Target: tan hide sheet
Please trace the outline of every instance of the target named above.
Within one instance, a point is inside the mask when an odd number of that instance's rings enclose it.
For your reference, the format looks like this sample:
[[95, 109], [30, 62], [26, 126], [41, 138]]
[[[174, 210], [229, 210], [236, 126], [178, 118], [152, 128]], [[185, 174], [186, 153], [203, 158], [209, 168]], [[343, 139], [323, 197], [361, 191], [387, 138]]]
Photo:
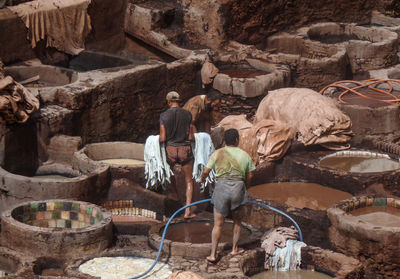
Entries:
[[12, 77], [8, 76], [0, 80], [0, 118], [8, 124], [16, 123], [22, 123], [26, 122], [31, 114], [39, 109], [39, 101], [30, 91], [20, 84], [14, 81]]
[[353, 134], [351, 130], [351, 119], [341, 111], [337, 106], [334, 100], [321, 95], [317, 92], [306, 88], [282, 88], [268, 93], [260, 103], [256, 113], [254, 122], [256, 123], [264, 119], [269, 119], [279, 121], [284, 123], [291, 128], [292, 132], [297, 134], [297, 139], [305, 145], [319, 144], [329, 149], [338, 150], [350, 148], [349, 142]]
[[73, 55], [79, 54], [84, 48], [85, 39], [91, 29], [90, 18], [87, 12], [88, 5], [90, 4], [90, 0], [38, 0], [28, 2], [15, 6], [7, 7], [20, 17], [28, 29], [28, 39], [30, 39], [32, 48], [35, 48], [38, 41], [47, 38], [46, 47], [54, 47], [60, 51]]
[[253, 125], [247, 120], [245, 115], [230, 115], [221, 120], [217, 127], [221, 127], [225, 130], [233, 128], [238, 129], [240, 137], [239, 147], [246, 151], [252, 158], [255, 164], [257, 165], [265, 161], [273, 161], [282, 158], [290, 146], [293, 134], [289, 128], [283, 123], [272, 120], [264, 120]]
[[208, 61], [205, 61], [203, 65], [201, 71], [201, 76], [203, 85], [205, 84], [209, 84], [212, 82], [213, 82], [214, 77], [218, 74], [219, 71], [217, 67], [212, 63]]

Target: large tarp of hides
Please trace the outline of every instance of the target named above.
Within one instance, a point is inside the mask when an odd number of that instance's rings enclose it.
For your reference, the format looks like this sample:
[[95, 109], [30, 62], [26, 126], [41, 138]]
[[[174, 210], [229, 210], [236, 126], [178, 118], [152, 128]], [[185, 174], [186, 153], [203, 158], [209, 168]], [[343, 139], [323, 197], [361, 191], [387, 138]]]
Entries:
[[4, 78], [0, 78], [0, 121], [4, 121], [8, 124], [16, 123], [22, 123], [26, 122], [31, 114], [39, 109], [40, 102], [30, 91], [20, 84], [14, 81], [12, 77], [8, 76]]
[[265, 161], [273, 161], [282, 158], [290, 146], [293, 135], [292, 130], [284, 123], [272, 120], [264, 120], [260, 121], [254, 125], [247, 120], [245, 115], [233, 115], [225, 117], [216, 127], [221, 127], [225, 130], [233, 128], [238, 129], [240, 137], [239, 147], [247, 152], [251, 157], [256, 165], [257, 165]]
[[46, 47], [54, 47], [61, 51], [65, 52], [72, 55], [76, 55], [83, 51], [85, 39], [91, 30], [91, 23], [87, 10], [91, 0], [35, 0], [15, 6], [7, 7], [20, 17], [28, 29], [28, 37], [31, 41], [32, 48], [35, 48], [38, 41], [46, 39]]
[[264, 119], [276, 120], [284, 123], [297, 135], [297, 139], [305, 145], [310, 145], [319, 144], [329, 149], [336, 150], [348, 149], [350, 146], [349, 142], [353, 134], [351, 128], [351, 119], [339, 109], [333, 99], [324, 96], [313, 90], [305, 88], [282, 88], [268, 93], [260, 103], [256, 113], [254, 122], [256, 123]]

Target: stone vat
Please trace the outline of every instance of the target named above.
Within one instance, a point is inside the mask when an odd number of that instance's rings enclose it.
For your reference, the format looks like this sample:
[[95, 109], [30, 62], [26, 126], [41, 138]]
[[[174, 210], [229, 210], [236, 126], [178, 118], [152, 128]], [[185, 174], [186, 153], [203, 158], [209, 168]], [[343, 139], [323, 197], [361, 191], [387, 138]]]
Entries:
[[[95, 255], [87, 256], [83, 256], [78, 259], [74, 260], [73, 262], [69, 262], [65, 270], [69, 277], [78, 278], [95, 279], [100, 277], [92, 275], [82, 272], [81, 266], [86, 264], [93, 260], [98, 260], [99, 258], [106, 257], [112, 260], [119, 258], [143, 259], [145, 264], [138, 267], [141, 269], [145, 267], [145, 266], [149, 267], [148, 263], [152, 263], [156, 256], [156, 252], [150, 249], [139, 249], [131, 247], [117, 248], [119, 247], [113, 247]], [[144, 271], [136, 268], [132, 268], [132, 265], [125, 265], [120, 267], [120, 274], [118, 274], [118, 270], [115, 270], [111, 276], [116, 276], [120, 275], [121, 276], [116, 278], [130, 278], [140, 274]], [[157, 267], [159, 267], [160, 263], [165, 265], [169, 267], [171, 264], [171, 260], [167, 258], [163, 255], [161, 255]], [[155, 272], [158, 268], [152, 269]], [[107, 267], [103, 268], [107, 270]], [[116, 267], [117, 265], [113, 266]]]
[[272, 90], [287, 86], [290, 80], [290, 72], [283, 67], [270, 63], [255, 59], [248, 58], [242, 61], [232, 62], [234, 61], [224, 62], [219, 62], [215, 65], [219, 68], [219, 72], [215, 77], [213, 83], [213, 87], [218, 90], [223, 94], [240, 96], [246, 98], [251, 98], [259, 96], [263, 96], [270, 90]]
[[[77, 161], [82, 162], [90, 162], [90, 164], [94, 164], [102, 166], [110, 166], [111, 174], [113, 180], [122, 178], [126, 178], [131, 181], [133, 181], [141, 185], [145, 185], [144, 170], [145, 165], [144, 160], [144, 144], [129, 142], [116, 141], [114, 142], [106, 142], [89, 144], [74, 154]], [[130, 159], [137, 160], [136, 164], [121, 164], [105, 163], [100, 161], [108, 159]]]
[[83, 163], [80, 168], [75, 168], [57, 164], [51, 164], [42, 166], [37, 169], [36, 176], [26, 176], [14, 174], [0, 167], [0, 174], [3, 179], [0, 184], [1, 193], [0, 194], [1, 198], [0, 211], [2, 212], [8, 208], [24, 201], [40, 200], [57, 198], [58, 199], [66, 199], [71, 198], [85, 201], [98, 202], [105, 199], [110, 183], [109, 166], [87, 166], [83, 168]]
[[[187, 221], [178, 220], [170, 224], [167, 231], [166, 237], [164, 241], [163, 251], [171, 256], [181, 256], [195, 259], [208, 256], [211, 248], [211, 233], [213, 226], [212, 221], [208, 218], [196, 218], [195, 220]], [[239, 245], [244, 245], [257, 242], [261, 236], [261, 233], [254, 229], [252, 226], [242, 223], [241, 237], [239, 240]], [[166, 223], [154, 225], [149, 232], [149, 245], [155, 249], [159, 249], [164, 228]], [[232, 238], [227, 239], [221, 239], [218, 247], [218, 251], [222, 251], [232, 247]], [[233, 226], [233, 222], [226, 220], [223, 234], [227, 233]], [[172, 227], [173, 233], [169, 235], [168, 232]], [[194, 237], [195, 233], [199, 238], [201, 233], [201, 239]], [[184, 227], [188, 224], [191, 227]], [[178, 226], [175, 230], [174, 226]], [[191, 242], [193, 236], [193, 243]]]
[[297, 33], [311, 40], [319, 41], [325, 43], [345, 46], [347, 55], [349, 59], [353, 75], [359, 74], [374, 69], [385, 68], [397, 64], [398, 60], [397, 54], [398, 46], [398, 37], [397, 33], [391, 31], [381, 27], [369, 27], [359, 26], [355, 24], [333, 23], [320, 23], [299, 29]]
[[[340, 252], [359, 259], [364, 265], [366, 269], [366, 274], [370, 276], [389, 276], [398, 277], [400, 274], [400, 259], [398, 251], [400, 244], [400, 200], [397, 198], [365, 196], [357, 196], [339, 203], [332, 207], [328, 211], [328, 216], [331, 223], [329, 230], [329, 239], [333, 247]], [[393, 211], [396, 215], [390, 218], [390, 223], [397, 217], [397, 226], [390, 225], [386, 225], [387, 217], [393, 214], [383, 215]], [[372, 213], [381, 212], [372, 219], [368, 216], [369, 209]], [[368, 215], [358, 214], [353, 213], [360, 210]], [[369, 220], [365, 219], [367, 216]]]
[[[322, 166], [320, 163], [320, 159], [337, 152], [315, 148], [315, 149], [300, 150], [297, 152], [293, 152], [285, 157], [283, 163], [280, 168], [280, 175], [284, 177], [289, 176], [293, 179], [303, 179], [309, 181], [317, 181], [321, 184], [327, 186], [355, 195], [359, 195], [364, 193], [370, 189], [370, 187], [379, 185], [386, 194], [399, 195], [400, 193], [398, 185], [400, 184], [400, 169], [396, 169], [388, 171], [363, 173], [344, 171]], [[377, 150], [371, 145], [370, 149], [351, 149], [347, 152], [358, 152], [372, 154], [380, 154], [383, 156], [398, 158], [397, 154], [384, 153]], [[366, 144], [364, 148], [368, 148], [370, 144]]]
[[14, 66], [5, 67], [5, 74], [11, 76], [18, 82], [22, 82], [34, 77], [38, 77], [38, 80], [31, 83], [22, 83], [26, 87], [33, 88], [52, 87], [61, 86], [73, 83], [78, 80], [78, 74], [74, 71], [69, 69], [58, 67], [46, 65], [29, 66], [23, 65], [18, 65]]
[[348, 66], [348, 61], [345, 47], [340, 45], [332, 45], [310, 40], [300, 35], [294, 34], [283, 33], [271, 36], [267, 39], [267, 44], [265, 59], [270, 62], [278, 64], [279, 63], [289, 65], [291, 69], [292, 82], [295, 87], [307, 87], [318, 91], [322, 87], [335, 81], [345, 79]]
[[90, 203], [72, 200], [63, 200], [55, 199], [21, 203], [2, 213], [1, 222], [1, 245], [22, 253], [36, 257], [48, 257], [50, 254], [52, 258], [61, 259], [71, 259], [101, 252], [111, 244], [112, 238], [112, 226], [110, 213], [99, 207]]
[[155, 211], [146, 208], [140, 207], [132, 200], [116, 200], [112, 201], [108, 201], [102, 204], [102, 206], [111, 212], [113, 224], [114, 224], [116, 232], [120, 234], [139, 235], [148, 235], [149, 230], [154, 224], [158, 224], [165, 220], [165, 216]]
[[[284, 212], [294, 219], [301, 229], [304, 238], [304, 242], [308, 244], [325, 248], [329, 248], [328, 233], [329, 221], [327, 217], [326, 210], [332, 205], [339, 201], [343, 200], [352, 196], [351, 194], [329, 187], [303, 181], [282, 181], [277, 182], [271, 181], [264, 184], [252, 186], [248, 189], [248, 197], [252, 201], [270, 206]], [[290, 226], [294, 224], [291, 221], [282, 215], [270, 210], [257, 205], [247, 205], [243, 218], [245, 222], [264, 231], [278, 226]], [[308, 191], [312, 193], [307, 195]]]
[[[317, 247], [309, 245], [301, 249], [301, 268], [303, 269], [314, 270], [338, 278], [360, 278], [364, 275], [362, 265], [357, 259], [347, 256], [346, 255]], [[248, 252], [241, 259], [239, 264], [243, 273], [247, 276], [251, 276], [264, 271], [264, 266], [265, 252], [259, 248]]]

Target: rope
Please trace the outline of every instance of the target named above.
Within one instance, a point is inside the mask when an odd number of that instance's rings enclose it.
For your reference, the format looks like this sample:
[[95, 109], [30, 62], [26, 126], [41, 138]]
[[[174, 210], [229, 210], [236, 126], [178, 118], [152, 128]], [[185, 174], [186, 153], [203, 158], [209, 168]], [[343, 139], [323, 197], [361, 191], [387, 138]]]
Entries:
[[[350, 94], [352, 93], [361, 97], [369, 100], [383, 102], [391, 104], [398, 104], [400, 101], [400, 99], [392, 93], [393, 91], [393, 82], [400, 83], [400, 80], [394, 79], [369, 79], [367, 80], [361, 81], [345, 80], [336, 82], [328, 85], [323, 88], [319, 93], [324, 95], [325, 90], [331, 87], [335, 87], [345, 90], [338, 95], [338, 100], [342, 103], [348, 103], [342, 99], [346, 94]], [[384, 97], [388, 97], [388, 99], [381, 99], [373, 97], [360, 92], [359, 90], [364, 88], [371, 90]], [[388, 85], [388, 90], [383, 90], [375, 87], [385, 83]], [[354, 87], [349, 87], [348, 85], [344, 85], [344, 83], [357, 85]]]

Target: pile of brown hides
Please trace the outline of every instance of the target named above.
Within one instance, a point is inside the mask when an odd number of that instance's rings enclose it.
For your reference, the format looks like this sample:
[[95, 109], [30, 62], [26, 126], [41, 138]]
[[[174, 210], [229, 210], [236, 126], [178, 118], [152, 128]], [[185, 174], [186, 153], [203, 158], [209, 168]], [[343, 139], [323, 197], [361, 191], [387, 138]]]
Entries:
[[256, 113], [254, 122], [256, 123], [266, 119], [283, 122], [291, 129], [293, 134], [297, 135], [297, 139], [305, 145], [310, 145], [319, 144], [329, 149], [336, 150], [348, 149], [350, 146], [349, 142], [353, 134], [351, 130], [351, 119], [339, 109], [333, 99], [321, 95], [317, 92], [310, 89], [302, 88], [282, 88], [268, 93], [260, 103]]
[[27, 121], [29, 117], [29, 115], [38, 110], [40, 105], [39, 101], [30, 91], [20, 84], [13, 80], [13, 78], [9, 76], [5, 77], [4, 76], [0, 68], [0, 121], [9, 124], [16, 123], [23, 123]]
[[291, 144], [291, 140], [293, 137], [291, 130], [282, 122], [271, 120], [264, 120], [260, 121], [254, 125], [247, 120], [245, 115], [232, 115], [225, 118], [217, 125], [225, 130], [232, 128], [238, 129], [240, 137], [239, 147], [247, 152], [251, 157], [256, 165], [257, 165], [265, 161], [271, 161], [278, 160], [284, 156]]

